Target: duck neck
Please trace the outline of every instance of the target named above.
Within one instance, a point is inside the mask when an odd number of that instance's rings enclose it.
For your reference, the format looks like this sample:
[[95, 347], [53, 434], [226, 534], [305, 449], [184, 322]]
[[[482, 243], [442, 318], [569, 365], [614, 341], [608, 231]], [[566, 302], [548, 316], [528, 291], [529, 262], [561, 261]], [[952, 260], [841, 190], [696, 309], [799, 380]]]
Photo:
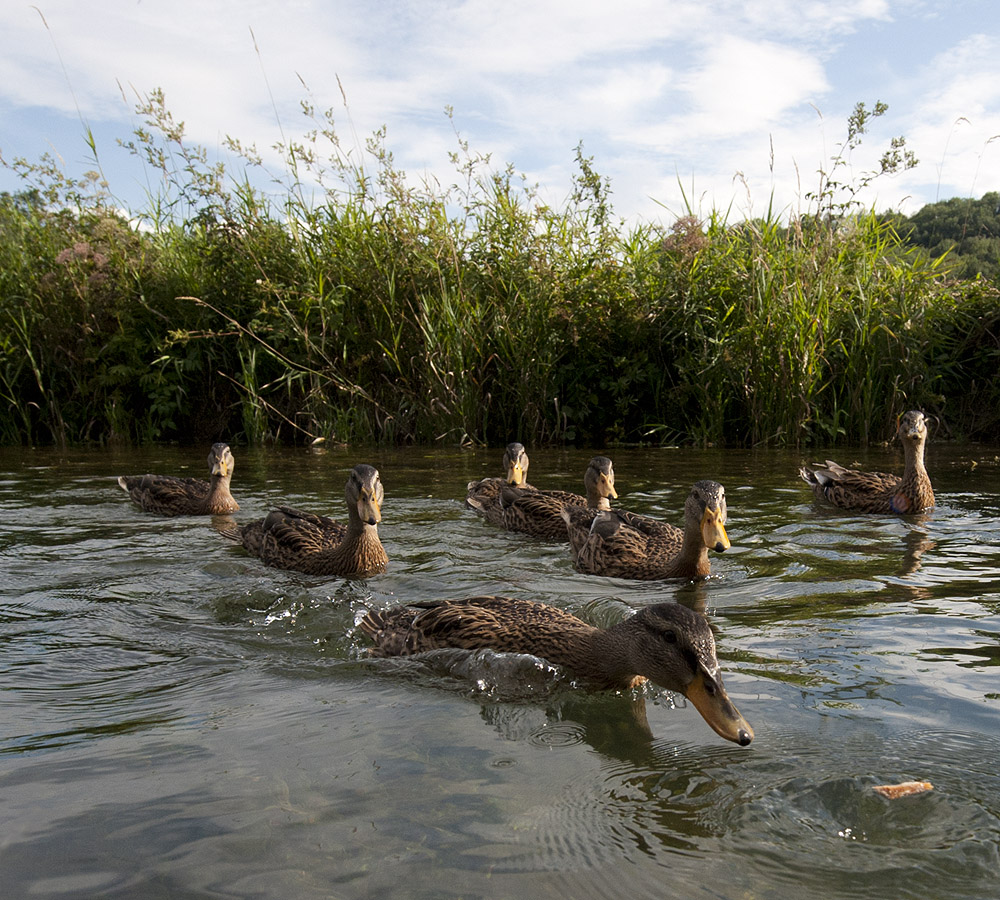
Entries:
[[369, 540], [373, 537], [378, 541], [377, 529], [377, 525], [371, 525], [363, 521], [358, 513], [356, 504], [349, 502], [347, 507], [348, 511], [348, 526], [347, 535], [344, 541], [353, 541], [358, 542]]
[[694, 523], [685, 525], [682, 547], [673, 562], [672, 568], [680, 569], [677, 574], [690, 576], [707, 574], [710, 569], [710, 565], [708, 557], [708, 549], [705, 545], [701, 530], [700, 524]]
[[925, 440], [921, 440], [913, 444], [905, 443], [905, 464], [901, 486], [903, 490], [915, 498], [916, 508], [923, 508], [934, 505], [934, 495], [932, 485], [924, 463]]
[[710, 572], [710, 564], [707, 547], [702, 536], [700, 528], [697, 524], [691, 525], [685, 524], [681, 546], [674, 556], [664, 559], [657, 560], [657, 563], [645, 577], [656, 578], [671, 578], [675, 577], [698, 578], [707, 576]]
[[608, 688], [619, 689], [630, 687], [636, 678], [636, 669], [629, 651], [629, 642], [625, 639], [626, 623], [622, 622], [606, 630], [596, 629], [589, 633], [580, 637], [582, 659], [574, 663], [574, 670], [593, 684]]
[[336, 557], [350, 557], [358, 561], [361, 569], [366, 570], [380, 568], [386, 564], [387, 558], [379, 538], [377, 526], [362, 521], [354, 505], [349, 503], [348, 529], [344, 539], [332, 552]]
[[597, 485], [588, 482], [587, 487], [587, 504], [589, 508], [600, 510], [607, 510], [611, 509], [610, 501], [608, 497], [601, 494], [598, 489]]
[[229, 487], [232, 476], [226, 475], [211, 475], [209, 483], [209, 490], [208, 497], [213, 499], [228, 497], [230, 492]]
[[204, 502], [208, 509], [225, 512], [233, 511], [239, 508], [230, 492], [231, 475], [211, 475], [209, 483], [209, 491]]
[[912, 443], [908, 441], [904, 442], [904, 476], [914, 477], [921, 473], [926, 473], [924, 458], [925, 456], [925, 440], [920, 440]]

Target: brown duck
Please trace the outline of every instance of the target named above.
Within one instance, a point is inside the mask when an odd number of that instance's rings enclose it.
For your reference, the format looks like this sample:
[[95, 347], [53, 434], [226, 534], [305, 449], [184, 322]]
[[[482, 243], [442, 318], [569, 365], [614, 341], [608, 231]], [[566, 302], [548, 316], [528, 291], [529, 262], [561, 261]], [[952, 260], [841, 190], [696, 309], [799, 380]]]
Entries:
[[710, 574], [709, 549], [722, 552], [731, 546], [725, 527], [727, 508], [724, 487], [715, 481], [703, 480], [694, 485], [685, 503], [685, 526], [680, 529], [647, 517], [616, 509], [600, 512], [591, 521], [577, 509], [568, 508], [563, 512], [575, 565], [581, 573], [647, 580], [678, 577], [703, 578]]
[[353, 468], [345, 488], [348, 518], [346, 526], [330, 518], [285, 507], [274, 509], [263, 519], [224, 532], [225, 536], [242, 544], [244, 548], [270, 566], [298, 571], [313, 575], [366, 576], [385, 570], [388, 560], [378, 535], [377, 525], [381, 520], [383, 490], [378, 471], [370, 465], [360, 464]]
[[569, 506], [610, 510], [610, 498], [617, 498], [613, 466], [610, 459], [599, 455], [591, 459], [584, 475], [586, 496], [564, 491], [504, 486], [500, 490], [498, 506], [483, 510], [467, 497], [467, 503], [490, 521], [510, 531], [525, 533], [547, 540], [567, 540], [567, 533], [562, 511]]
[[724, 688], [711, 628], [704, 617], [681, 604], [667, 603], [644, 607], [624, 621], [607, 629], [596, 628], [558, 607], [508, 597], [485, 596], [459, 600], [430, 601], [369, 612], [358, 626], [376, 642], [371, 654], [379, 657], [404, 656], [441, 648], [483, 649], [535, 655], [565, 668], [597, 689], [627, 689], [648, 679], [664, 688], [686, 695], [709, 725], [722, 737], [746, 747], [753, 740], [753, 730], [731, 702]]
[[902, 476], [876, 472], [866, 472], [844, 468], [833, 461], [800, 468], [799, 475], [813, 490], [817, 498], [822, 498], [840, 508], [872, 513], [912, 514], [934, 506], [935, 500], [932, 485], [924, 463], [925, 446], [927, 437], [927, 420], [922, 412], [910, 411], [901, 417], [897, 430], [897, 435], [904, 448], [904, 470]]
[[132, 476], [119, 476], [118, 483], [141, 508], [147, 511], [167, 516], [190, 515], [224, 515], [237, 511], [240, 507], [230, 492], [230, 483], [234, 467], [234, 458], [228, 445], [224, 443], [214, 443], [208, 456], [210, 480], [149, 474]]
[[502, 461], [505, 473], [505, 477], [491, 477], [469, 482], [467, 486], [466, 505], [474, 509], [493, 524], [500, 525], [500, 491], [506, 486], [516, 489], [531, 489], [526, 480], [529, 460], [524, 446], [518, 442], [512, 442], [506, 446]]

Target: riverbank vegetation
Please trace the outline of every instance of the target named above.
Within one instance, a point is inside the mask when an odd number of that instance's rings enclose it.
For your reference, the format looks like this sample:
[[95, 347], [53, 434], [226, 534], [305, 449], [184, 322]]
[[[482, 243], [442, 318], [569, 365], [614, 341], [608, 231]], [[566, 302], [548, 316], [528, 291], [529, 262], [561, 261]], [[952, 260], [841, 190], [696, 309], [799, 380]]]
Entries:
[[[579, 147], [572, 193], [560, 208], [547, 207], [511, 167], [498, 169], [459, 140], [453, 186], [414, 182], [396, 167], [382, 132], [371, 136], [363, 159], [342, 150], [331, 115], [304, 109], [316, 126], [304, 141], [280, 147], [286, 165], [275, 190], [261, 190], [263, 164], [254, 148], [229, 143], [248, 171], [237, 178], [185, 138], [157, 91], [138, 110], [146, 122], [126, 144], [162, 184], [145, 209], [123, 216], [99, 173], [71, 179], [50, 159], [6, 162], [24, 177], [25, 190], [0, 196], [0, 443], [143, 442], [169, 440], [400, 442], [672, 442], [739, 446], [884, 441], [900, 411], [916, 406], [939, 418], [946, 435], [1000, 440], [1000, 305], [991, 246], [977, 245], [987, 262], [953, 270], [947, 247], [914, 240], [922, 222], [865, 210], [852, 200], [860, 184], [839, 182], [847, 155], [881, 108], [856, 107], [844, 142], [804, 214], [733, 222], [720, 210], [698, 219], [692, 210], [669, 225], [623, 226], [614, 215], [611, 187]], [[899, 140], [886, 153], [872, 179], [915, 163]]]

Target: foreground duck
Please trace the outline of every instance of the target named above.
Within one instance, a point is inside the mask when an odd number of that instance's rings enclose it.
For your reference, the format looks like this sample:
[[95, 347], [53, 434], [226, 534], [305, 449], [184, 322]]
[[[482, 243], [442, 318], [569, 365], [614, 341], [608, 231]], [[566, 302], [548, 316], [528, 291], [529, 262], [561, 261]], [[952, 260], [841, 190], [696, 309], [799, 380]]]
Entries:
[[224, 532], [225, 536], [237, 542], [268, 565], [278, 568], [294, 570], [313, 575], [366, 576], [385, 570], [388, 560], [377, 531], [384, 494], [378, 471], [370, 465], [360, 464], [353, 468], [345, 488], [348, 517], [347, 526], [330, 518], [285, 507], [274, 509], [265, 518]]
[[709, 549], [721, 552], [732, 546], [725, 529], [727, 510], [724, 487], [717, 482], [705, 480], [694, 485], [685, 503], [685, 523], [682, 529], [622, 510], [607, 510], [592, 516], [570, 507], [563, 511], [575, 566], [581, 573], [646, 580], [680, 577], [703, 578], [710, 574]]
[[585, 496], [565, 491], [535, 489], [537, 488], [501, 486], [496, 505], [488, 505], [467, 497], [467, 504], [489, 521], [509, 531], [524, 533], [547, 540], [567, 540], [567, 531], [562, 515], [564, 509], [571, 506], [593, 509], [610, 509], [610, 499], [618, 496], [614, 484], [615, 479], [612, 461], [606, 457], [600, 456], [591, 459], [584, 474]]
[[371, 654], [378, 657], [405, 656], [436, 649], [456, 648], [530, 654], [560, 665], [594, 687], [604, 689], [628, 689], [647, 679], [669, 690], [684, 694], [719, 736], [746, 747], [753, 739], [753, 730], [731, 702], [724, 689], [712, 632], [705, 617], [679, 604], [667, 603], [644, 607], [623, 622], [608, 629], [599, 629], [556, 607], [507, 597], [485, 596], [459, 600], [430, 601], [369, 612], [358, 626], [376, 642]]
[[234, 467], [234, 458], [228, 445], [224, 443], [214, 443], [208, 456], [210, 480], [149, 474], [132, 476], [119, 476], [118, 483], [140, 507], [146, 511], [168, 516], [191, 515], [225, 515], [239, 510], [239, 505], [230, 492], [230, 483]]
[[493, 524], [500, 525], [500, 491], [506, 486], [516, 489], [532, 489], [527, 482], [527, 473], [529, 466], [529, 458], [523, 445], [518, 442], [512, 442], [506, 446], [502, 461], [505, 477], [491, 477], [469, 482], [467, 486], [466, 505], [474, 509]]
[[865, 472], [845, 468], [830, 460], [824, 465], [817, 464], [799, 469], [800, 476], [813, 490], [814, 494], [840, 508], [864, 512], [905, 514], [916, 513], [934, 506], [935, 500], [932, 485], [924, 464], [925, 448], [928, 430], [926, 417], [920, 411], [910, 411], [901, 417], [897, 430], [897, 435], [904, 448], [904, 470], [902, 476], [876, 472]]

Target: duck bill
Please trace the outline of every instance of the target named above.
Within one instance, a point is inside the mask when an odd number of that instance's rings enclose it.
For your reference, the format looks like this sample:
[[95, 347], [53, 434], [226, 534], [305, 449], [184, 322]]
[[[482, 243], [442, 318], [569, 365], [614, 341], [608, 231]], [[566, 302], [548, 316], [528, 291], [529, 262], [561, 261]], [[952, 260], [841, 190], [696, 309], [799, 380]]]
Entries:
[[369, 525], [377, 525], [381, 520], [380, 506], [376, 497], [363, 497], [362, 496], [357, 503], [358, 513], [361, 520]]
[[229, 474], [229, 470], [227, 462], [224, 458], [219, 458], [214, 461], [211, 471], [212, 476], [219, 476], [224, 477]]
[[732, 546], [724, 526], [724, 521], [720, 511], [706, 508], [701, 521], [701, 531], [705, 545], [718, 552], [722, 552]]
[[731, 701], [723, 688], [721, 680], [710, 675], [703, 670], [699, 670], [695, 678], [688, 686], [685, 694], [712, 729], [723, 738], [743, 746], [750, 744], [754, 736], [753, 730]]
[[509, 467], [507, 477], [508, 484], [515, 485], [519, 485], [523, 483], [524, 477], [524, 473], [522, 468], [519, 464], [515, 463]]
[[897, 419], [897, 430], [900, 437], [912, 440], [916, 440], [922, 437], [926, 434], [926, 418], [919, 414], [911, 416], [908, 414]]
[[605, 474], [601, 476], [603, 482], [607, 488], [607, 496], [614, 499], [618, 499], [618, 495], [616, 490], [614, 486], [607, 477]]

